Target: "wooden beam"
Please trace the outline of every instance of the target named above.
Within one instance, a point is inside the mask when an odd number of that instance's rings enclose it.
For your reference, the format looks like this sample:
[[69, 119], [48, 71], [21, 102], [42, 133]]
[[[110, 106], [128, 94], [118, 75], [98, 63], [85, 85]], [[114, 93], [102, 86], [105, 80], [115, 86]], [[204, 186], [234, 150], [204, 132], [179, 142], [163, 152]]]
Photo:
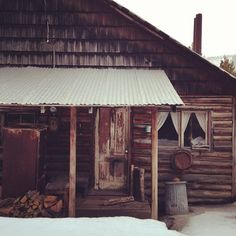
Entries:
[[158, 218], [158, 139], [157, 120], [157, 109], [153, 107], [152, 112], [152, 155], [152, 195], [151, 214], [151, 218], [157, 220]]
[[70, 154], [69, 173], [69, 206], [68, 213], [69, 217], [75, 217], [76, 215], [76, 132], [77, 116], [76, 107], [71, 107], [70, 110]]
[[236, 198], [236, 97], [234, 97], [233, 100], [233, 120], [232, 143], [232, 161], [232, 199], [235, 200]]

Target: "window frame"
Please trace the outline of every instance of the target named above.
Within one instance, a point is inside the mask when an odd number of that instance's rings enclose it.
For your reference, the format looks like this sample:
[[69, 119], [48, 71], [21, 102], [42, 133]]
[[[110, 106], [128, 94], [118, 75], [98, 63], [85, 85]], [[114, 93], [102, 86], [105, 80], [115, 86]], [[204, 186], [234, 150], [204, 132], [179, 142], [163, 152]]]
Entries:
[[[36, 118], [36, 114], [35, 112], [25, 111], [27, 112], [21, 111], [23, 112], [10, 112], [6, 113], [6, 125], [7, 127], [12, 126], [16, 126], [21, 125], [19, 126], [27, 125], [25, 126], [30, 125], [35, 125], [37, 123]], [[29, 115], [33, 116], [33, 122], [22, 122], [24, 118], [22, 117], [25, 115]], [[18, 121], [14, 122], [9, 122], [8, 119], [9, 121], [9, 116], [12, 116], [10, 115], [14, 115], [18, 116]]]
[[[180, 135], [179, 140], [180, 138], [180, 147], [186, 149], [191, 149], [198, 150], [196, 149], [203, 150], [210, 150], [211, 148], [211, 136], [212, 138], [211, 131], [211, 111], [209, 110], [200, 110], [194, 109], [196, 110], [184, 110], [180, 111]], [[182, 130], [182, 117], [184, 113], [190, 113], [190, 115], [193, 113], [197, 114], [196, 113], [196, 112], [201, 113], [205, 113], [206, 115], [206, 130], [205, 134], [206, 146], [209, 146], [207, 147], [194, 147], [194, 148], [190, 146], [185, 146], [184, 143], [184, 134], [185, 130]]]
[[0, 112], [0, 131], [1, 129], [0, 136], [1, 141], [2, 139], [2, 145], [0, 142], [0, 148], [4, 147], [3, 146], [3, 133], [4, 123], [5, 117], [3, 112]]
[[[199, 150], [206, 150], [210, 151], [212, 148], [212, 111], [208, 109], [178, 109], [177, 108], [176, 113], [179, 113], [178, 117], [179, 119], [179, 125], [178, 142], [178, 146], [174, 146], [176, 147], [184, 149]], [[206, 131], [205, 133], [206, 147], [198, 147], [184, 146], [184, 134], [185, 130], [182, 131], [183, 115], [185, 113], [195, 113], [197, 112], [201, 112], [206, 114]], [[174, 112], [172, 111], [165, 111], [166, 112]], [[164, 111], [160, 111], [160, 112], [164, 112]]]

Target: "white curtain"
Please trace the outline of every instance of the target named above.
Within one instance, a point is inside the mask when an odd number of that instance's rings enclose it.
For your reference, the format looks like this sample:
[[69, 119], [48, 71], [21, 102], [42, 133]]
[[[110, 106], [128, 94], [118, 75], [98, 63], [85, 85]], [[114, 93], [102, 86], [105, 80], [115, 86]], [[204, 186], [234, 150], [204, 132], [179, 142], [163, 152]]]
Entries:
[[158, 130], [162, 127], [166, 120], [168, 116], [169, 112], [159, 112], [157, 116], [157, 130]]
[[170, 113], [172, 120], [173, 124], [178, 135], [179, 135], [179, 130], [180, 132], [179, 125], [180, 127], [179, 117], [179, 113], [177, 112], [170, 112]]
[[181, 132], [183, 135], [188, 124], [191, 114], [191, 112], [183, 112], [182, 115], [182, 128]]
[[206, 113], [204, 112], [195, 112], [195, 114], [200, 125], [203, 131], [206, 133], [207, 129], [206, 124]]

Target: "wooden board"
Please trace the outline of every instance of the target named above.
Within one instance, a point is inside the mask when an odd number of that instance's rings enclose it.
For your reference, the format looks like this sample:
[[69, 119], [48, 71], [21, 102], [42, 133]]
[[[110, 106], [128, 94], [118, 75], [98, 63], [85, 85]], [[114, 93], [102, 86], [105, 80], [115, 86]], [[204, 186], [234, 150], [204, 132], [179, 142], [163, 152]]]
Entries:
[[236, 97], [234, 97], [233, 102], [233, 118], [232, 116], [233, 121], [232, 138], [232, 155], [233, 153], [232, 162], [232, 198], [235, 199], [236, 195]]
[[153, 107], [152, 114], [152, 128], [151, 126], [152, 132], [152, 194], [151, 213], [151, 218], [157, 220], [158, 218], [158, 135], [157, 124], [158, 114], [156, 109], [154, 108]]
[[75, 217], [76, 215], [76, 132], [76, 127], [77, 119], [76, 112], [76, 107], [71, 107], [70, 126], [70, 154], [69, 173], [69, 206], [68, 213], [69, 217]]
[[86, 198], [78, 199], [77, 210], [77, 216], [84, 217], [95, 217], [116, 216], [126, 216], [135, 217], [139, 218], [146, 219], [150, 218], [151, 213], [150, 206], [148, 202], [148, 201], [141, 202], [133, 201], [125, 203], [123, 203], [115, 205], [104, 206], [104, 202], [110, 201], [108, 200], [110, 199], [117, 198], [117, 196], [87, 196]]

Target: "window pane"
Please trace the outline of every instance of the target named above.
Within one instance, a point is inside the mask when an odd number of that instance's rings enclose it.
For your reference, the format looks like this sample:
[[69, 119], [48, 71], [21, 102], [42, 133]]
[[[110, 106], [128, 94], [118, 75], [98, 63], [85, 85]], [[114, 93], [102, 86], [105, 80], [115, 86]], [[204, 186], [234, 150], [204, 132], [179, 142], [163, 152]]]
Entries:
[[20, 121], [20, 116], [17, 114], [8, 114], [7, 117], [7, 123], [10, 124], [19, 123]]
[[35, 114], [33, 113], [8, 113], [7, 116], [7, 125], [10, 126], [18, 125], [23, 124], [34, 124], [35, 122]]
[[158, 141], [160, 146], [178, 146], [178, 135], [175, 129], [173, 122], [171, 118], [171, 115], [169, 114], [165, 122], [161, 128], [159, 129], [158, 133], [158, 137], [159, 141]]
[[21, 117], [21, 123], [28, 123], [32, 124], [35, 123], [35, 118], [34, 114], [22, 114]]
[[205, 133], [201, 127], [195, 114], [193, 113], [192, 113], [189, 120], [188, 124], [184, 133], [184, 146], [202, 146], [206, 144], [205, 139], [206, 136]]

